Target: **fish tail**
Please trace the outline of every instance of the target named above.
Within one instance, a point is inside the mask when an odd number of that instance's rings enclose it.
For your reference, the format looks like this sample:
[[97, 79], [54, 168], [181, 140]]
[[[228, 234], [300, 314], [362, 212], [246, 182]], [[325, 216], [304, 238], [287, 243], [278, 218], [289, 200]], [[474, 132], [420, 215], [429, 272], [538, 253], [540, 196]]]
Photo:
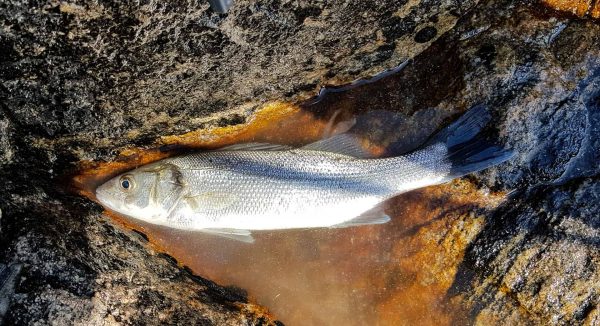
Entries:
[[457, 120], [433, 136], [431, 140], [427, 142], [426, 146], [442, 143], [446, 145], [447, 151], [443, 159], [451, 164], [450, 172], [444, 180], [447, 181], [499, 164], [511, 158], [514, 154], [514, 152], [490, 141], [481, 136], [480, 133], [485, 126], [490, 122], [491, 116], [485, 105], [479, 104], [472, 108]]

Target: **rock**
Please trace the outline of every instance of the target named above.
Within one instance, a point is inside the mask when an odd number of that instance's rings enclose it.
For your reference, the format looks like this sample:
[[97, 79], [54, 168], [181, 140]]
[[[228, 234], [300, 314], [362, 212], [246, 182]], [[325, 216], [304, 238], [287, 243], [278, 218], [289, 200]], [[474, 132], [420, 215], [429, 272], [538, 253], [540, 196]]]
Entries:
[[141, 235], [116, 228], [103, 217], [100, 206], [66, 191], [67, 177], [83, 161], [112, 161], [123, 149], [158, 147], [161, 138], [212, 126], [243, 124], [260, 105], [272, 100], [299, 102], [316, 94], [322, 84], [342, 84], [389, 69], [412, 57], [413, 61], [399, 74], [345, 93], [333, 93], [316, 105], [302, 107], [318, 116], [320, 109], [351, 108], [354, 113], [371, 110], [393, 110], [421, 132], [399, 146], [403, 149], [414, 147], [445, 120], [477, 103], [486, 102], [494, 113], [494, 133], [517, 153], [513, 161], [467, 178], [478, 187], [510, 192], [509, 200], [460, 234], [463, 219], [459, 217], [453, 238], [468, 243], [464, 257], [444, 248], [461, 262], [439, 285], [452, 284], [447, 293], [466, 308], [476, 323], [598, 324], [599, 229], [598, 212], [600, 136], [600, 26], [592, 9], [585, 19], [566, 17], [543, 6], [503, 0], [414, 2], [364, 1], [299, 2], [282, 0], [236, 1], [228, 14], [215, 14], [205, 2], [131, 3], [114, 0], [96, 5], [52, 1], [38, 7], [16, 0], [0, 4], [0, 209], [0, 264], [23, 264], [6, 319], [10, 323], [141, 323], [247, 324], [276, 323], [264, 309], [249, 302], [243, 290], [226, 288], [194, 275], [151, 247]]
[[496, 21], [486, 12], [497, 16], [503, 9], [489, 4], [466, 23], [477, 29], [492, 23], [494, 27], [464, 42], [466, 46], [461, 49], [466, 67], [461, 100], [477, 95], [498, 107], [498, 130], [518, 155], [509, 163], [478, 174], [478, 180], [495, 188], [515, 190], [507, 203], [493, 212], [483, 230], [471, 244], [455, 282], [454, 293], [466, 293], [477, 323], [512, 324], [516, 323], [561, 324], [597, 323], [600, 286], [597, 281], [600, 262], [598, 252], [598, 193], [600, 119], [600, 25], [591, 21], [539, 17], [539, 10], [532, 8], [516, 8], [509, 15], [513, 20]]
[[15, 285], [21, 269], [21, 264], [15, 264], [8, 266], [4, 264], [0, 264], [0, 323], [3, 323], [5, 317], [10, 307], [10, 301], [14, 294], [15, 289]]
[[[516, 323], [557, 324], [598, 323], [598, 269], [599, 271], [597, 204], [598, 191], [600, 115], [600, 26], [592, 21], [539, 17], [539, 8], [511, 7], [504, 2], [488, 2], [480, 6], [444, 37], [438, 40], [444, 50], [418, 55], [414, 62], [425, 62], [436, 56], [450, 57], [459, 53], [451, 69], [460, 73], [457, 81], [461, 86], [435, 105], [439, 107], [459, 107], [464, 103], [487, 102], [497, 108], [497, 123], [499, 135], [517, 152], [516, 157], [508, 163], [476, 175], [477, 181], [496, 189], [517, 190], [507, 203], [490, 214], [489, 221], [470, 246], [450, 292], [458, 296], [466, 293], [466, 303], [472, 307], [471, 313], [477, 323], [512, 324]], [[447, 92], [442, 83], [438, 88], [428, 89], [432, 92]], [[422, 71], [415, 63], [414, 75]]]
[[[245, 296], [193, 276], [177, 266], [175, 261], [147, 250], [143, 238], [124, 234], [105, 222], [101, 222], [97, 211], [89, 221], [78, 221], [70, 225], [67, 222], [78, 218], [63, 207], [60, 202], [46, 203], [46, 214], [52, 216], [63, 215], [65, 219], [45, 226], [33, 226], [29, 233], [21, 236], [12, 245], [12, 253], [25, 266], [7, 319], [11, 322], [19, 324], [48, 320], [59, 324], [141, 323], [154, 324], [166, 322], [189, 322], [197, 324], [251, 324], [268, 322], [268, 317], [246, 302]], [[47, 227], [40, 231], [38, 227]]]
[[[32, 137], [46, 140], [61, 139], [69, 153], [80, 159], [110, 159], [109, 152], [120, 146], [146, 144], [160, 135], [168, 135], [193, 130], [204, 125], [210, 114], [237, 111], [241, 113], [267, 100], [307, 96], [324, 84], [345, 82], [392, 67], [421, 51], [455, 23], [459, 13], [467, 11], [474, 3], [447, 0], [436, 4], [425, 2], [410, 6], [384, 1], [342, 3], [277, 1], [237, 2], [227, 15], [219, 15], [208, 9], [208, 3], [146, 4], [132, 5], [115, 0], [109, 4], [85, 5], [63, 2], [49, 3], [38, 10], [18, 1], [7, 2], [4, 14], [5, 27], [1, 33], [4, 49], [2, 95], [11, 115]], [[429, 40], [417, 44], [413, 39], [416, 32], [427, 27]], [[87, 151], [85, 144], [93, 143], [96, 151]], [[20, 29], [32, 31], [21, 34]]]
[[597, 215], [600, 184], [597, 180], [577, 180], [558, 187], [543, 187], [528, 195], [517, 204], [503, 207], [496, 212], [493, 221], [472, 245], [466, 265], [475, 267], [484, 273], [472, 283], [476, 290], [469, 300], [476, 302], [485, 302], [476, 311], [478, 321], [484, 323], [505, 321], [509, 323], [535, 322], [539, 324], [596, 324], [598, 320], [598, 294], [600, 286], [597, 281], [600, 276], [600, 259], [596, 249], [600, 240], [600, 222]]
[[10, 126], [10, 122], [6, 119], [0, 119], [0, 164], [5, 164], [11, 161], [13, 157], [13, 149], [11, 145], [11, 140], [12, 129]]

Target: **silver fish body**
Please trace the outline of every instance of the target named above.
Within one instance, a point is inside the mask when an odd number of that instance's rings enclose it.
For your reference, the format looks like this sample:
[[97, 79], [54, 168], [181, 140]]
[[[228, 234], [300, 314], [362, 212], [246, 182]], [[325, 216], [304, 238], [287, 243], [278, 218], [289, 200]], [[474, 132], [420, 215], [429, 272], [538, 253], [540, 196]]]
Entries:
[[473, 138], [481, 127], [486, 111], [477, 108], [441, 132], [422, 148], [407, 155], [388, 158], [369, 158], [354, 137], [344, 134], [298, 149], [291, 149], [275, 145], [255, 144], [164, 159], [113, 178], [97, 189], [97, 197], [103, 205], [122, 214], [149, 222], [176, 228], [248, 236], [247, 230], [262, 230], [325, 227], [337, 227], [367, 224], [383, 223], [389, 220], [383, 211], [377, 208], [378, 204], [401, 193], [429, 185], [438, 184], [508, 159], [510, 152]]

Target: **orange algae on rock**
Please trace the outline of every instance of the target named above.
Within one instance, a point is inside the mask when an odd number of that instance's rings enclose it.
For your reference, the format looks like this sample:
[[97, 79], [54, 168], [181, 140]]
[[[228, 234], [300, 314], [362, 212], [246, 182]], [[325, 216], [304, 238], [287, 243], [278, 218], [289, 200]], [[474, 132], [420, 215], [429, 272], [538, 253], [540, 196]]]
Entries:
[[557, 10], [563, 11], [571, 13], [580, 17], [588, 16], [594, 18], [600, 18], [600, 2], [596, 0], [543, 0], [543, 3]]
[[448, 291], [454, 283], [457, 271], [468, 245], [481, 230], [485, 222], [484, 216], [473, 212], [486, 207], [490, 208], [499, 205], [502, 195], [484, 196], [475, 190], [472, 185], [460, 180], [447, 185], [432, 187], [402, 196], [393, 203], [392, 207], [405, 207], [409, 215], [402, 216], [403, 229], [413, 230], [414, 234], [397, 239], [390, 250], [397, 259], [397, 266], [393, 269], [383, 272], [385, 278], [400, 278], [404, 279], [392, 294], [378, 304], [378, 318], [382, 324], [409, 325], [446, 325], [468, 323], [468, 309], [460, 297], [448, 298]]
[[250, 142], [263, 142], [292, 144], [303, 144], [317, 139], [321, 136], [326, 123], [318, 119], [312, 114], [302, 110], [294, 104], [283, 102], [271, 102], [266, 104], [249, 117], [248, 123], [223, 127], [217, 127], [197, 130], [181, 135], [161, 137], [162, 144], [185, 146], [189, 148], [216, 148], [235, 143]]

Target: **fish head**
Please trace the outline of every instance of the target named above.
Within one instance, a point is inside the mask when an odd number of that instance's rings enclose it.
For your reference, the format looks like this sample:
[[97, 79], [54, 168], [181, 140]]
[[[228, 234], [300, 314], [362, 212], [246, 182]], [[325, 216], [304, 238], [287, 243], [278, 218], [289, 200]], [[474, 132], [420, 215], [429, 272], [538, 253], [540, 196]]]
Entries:
[[154, 163], [119, 175], [107, 181], [96, 189], [96, 197], [103, 206], [120, 214], [155, 224], [165, 224], [170, 213], [181, 197], [185, 186], [178, 168], [172, 164], [164, 163]]

